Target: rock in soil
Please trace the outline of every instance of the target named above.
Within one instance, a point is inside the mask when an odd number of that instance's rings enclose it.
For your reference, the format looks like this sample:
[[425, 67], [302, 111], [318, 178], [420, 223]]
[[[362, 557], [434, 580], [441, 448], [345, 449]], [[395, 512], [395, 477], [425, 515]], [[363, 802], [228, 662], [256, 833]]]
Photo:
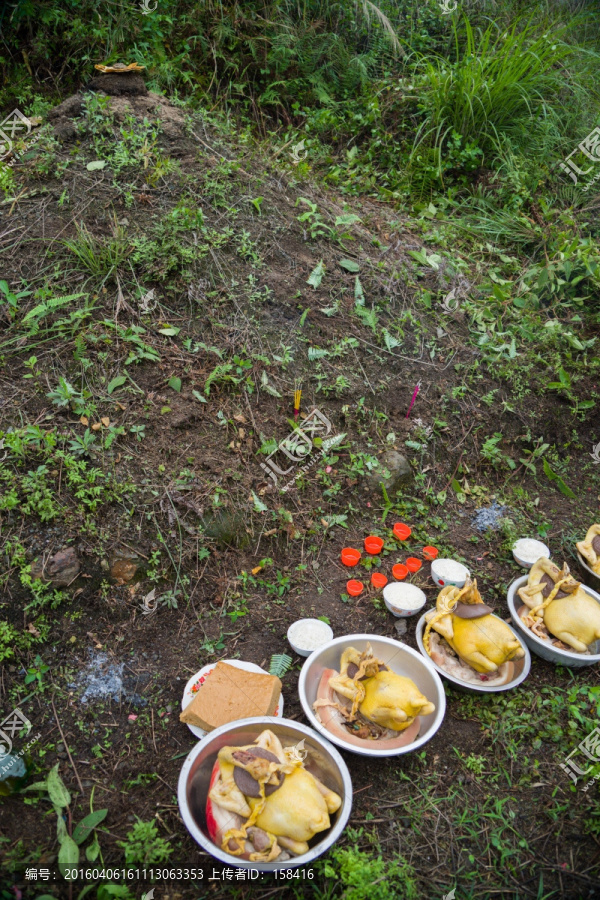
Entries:
[[46, 561], [38, 558], [31, 565], [31, 574], [33, 578], [48, 582], [57, 587], [67, 586], [75, 580], [80, 570], [80, 563], [74, 548], [70, 547], [56, 553]]
[[113, 564], [110, 570], [111, 577], [114, 578], [117, 584], [122, 585], [130, 582], [134, 577], [138, 568], [138, 563], [136, 560], [129, 558], [118, 558]]
[[394, 493], [401, 487], [411, 484], [414, 476], [409, 462], [406, 457], [394, 450], [389, 450], [384, 453], [378, 462], [377, 466], [371, 471], [365, 480], [366, 489], [370, 492], [381, 492], [380, 484], [383, 484], [388, 495]]
[[140, 96], [148, 94], [148, 90], [141, 75], [134, 73], [124, 74], [110, 73], [108, 74], [99, 74], [93, 77], [86, 87], [86, 89], [94, 92], [99, 91], [111, 96], [120, 96], [124, 95], [133, 96]]

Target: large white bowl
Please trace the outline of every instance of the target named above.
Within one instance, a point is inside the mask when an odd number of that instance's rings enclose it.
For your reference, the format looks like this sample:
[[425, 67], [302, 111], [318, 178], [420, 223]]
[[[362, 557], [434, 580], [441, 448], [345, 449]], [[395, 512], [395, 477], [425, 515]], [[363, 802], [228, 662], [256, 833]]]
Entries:
[[529, 674], [531, 666], [531, 656], [525, 642], [513, 628], [510, 629], [523, 647], [525, 654], [523, 658], [512, 661], [514, 668], [514, 678], [506, 684], [489, 686], [483, 682], [479, 684], [471, 683], [460, 680], [447, 672], [433, 661], [425, 649], [423, 642], [423, 635], [426, 624], [425, 613], [419, 620], [416, 627], [416, 639], [420, 650], [424, 657], [430, 661], [440, 675], [454, 685], [456, 689], [464, 692], [485, 693], [494, 693], [510, 690], [522, 683]]
[[[210, 732], [190, 752], [182, 767], [178, 784], [178, 804], [184, 823], [194, 840], [206, 851], [226, 865], [241, 868], [270, 871], [308, 865], [332, 846], [339, 838], [349, 819], [352, 803], [352, 784], [346, 764], [336, 749], [308, 727], [290, 720], [265, 717], [252, 717], [227, 724]], [[308, 852], [280, 863], [260, 863], [243, 860], [225, 852], [210, 839], [206, 824], [205, 808], [211, 776], [218, 752], [224, 746], [245, 745], [253, 742], [264, 729], [269, 729], [275, 733], [284, 747], [293, 746], [303, 740], [306, 753], [305, 766], [329, 788], [337, 792], [342, 798], [342, 805], [336, 813], [331, 815], [331, 827], [325, 832], [316, 835]]]
[[[545, 660], [558, 664], [571, 667], [580, 667], [592, 665], [600, 661], [600, 640], [594, 642], [590, 649], [594, 651], [587, 656], [573, 651], [567, 651], [557, 648], [549, 641], [544, 641], [532, 633], [521, 621], [518, 615], [518, 609], [524, 605], [516, 591], [527, 583], [528, 576], [523, 576], [513, 581], [508, 590], [507, 600], [512, 620], [520, 636], [534, 653]], [[589, 587], [582, 585], [583, 590], [600, 604], [600, 596]]]
[[[337, 638], [311, 654], [304, 664], [299, 678], [298, 691], [303, 710], [311, 725], [325, 737], [344, 749], [359, 755], [374, 757], [386, 757], [400, 755], [418, 750], [433, 737], [441, 725], [445, 714], [446, 702], [443, 684], [432, 663], [424, 658], [416, 651], [399, 641], [377, 635], [357, 634]], [[332, 734], [319, 720], [313, 711], [313, 704], [317, 698], [317, 693], [322, 674], [325, 669], [334, 669], [339, 671], [341, 654], [348, 647], [353, 647], [362, 652], [371, 644], [374, 655], [388, 665], [390, 669], [400, 675], [411, 678], [420, 690], [435, 706], [435, 712], [421, 717], [421, 727], [417, 739], [407, 746], [391, 749], [376, 749], [376, 741], [372, 742], [373, 746], [358, 747]]]

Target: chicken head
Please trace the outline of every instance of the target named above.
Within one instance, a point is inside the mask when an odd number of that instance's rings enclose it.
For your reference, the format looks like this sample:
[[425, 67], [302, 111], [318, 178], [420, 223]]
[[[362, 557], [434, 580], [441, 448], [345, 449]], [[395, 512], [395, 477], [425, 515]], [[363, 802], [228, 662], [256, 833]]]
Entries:
[[588, 531], [585, 540], [576, 544], [577, 549], [581, 555], [588, 563], [593, 572], [600, 575], [600, 524], [596, 523], [591, 526]]

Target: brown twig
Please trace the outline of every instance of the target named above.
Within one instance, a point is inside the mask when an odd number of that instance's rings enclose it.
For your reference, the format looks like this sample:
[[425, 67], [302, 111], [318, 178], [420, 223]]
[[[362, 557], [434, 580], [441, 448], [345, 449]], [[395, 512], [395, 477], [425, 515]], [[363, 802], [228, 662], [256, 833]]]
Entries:
[[152, 708], [151, 711], [151, 716], [152, 736], [153, 744], [155, 751], [156, 755], [158, 753], [155, 740], [154, 721], [154, 713]]
[[51, 695], [51, 703], [57, 725], [70, 762], [76, 776], [82, 796], [85, 796], [85, 792], [77, 769], [75, 765], [68, 745], [58, 718], [57, 712], [55, 706], [53, 697]]

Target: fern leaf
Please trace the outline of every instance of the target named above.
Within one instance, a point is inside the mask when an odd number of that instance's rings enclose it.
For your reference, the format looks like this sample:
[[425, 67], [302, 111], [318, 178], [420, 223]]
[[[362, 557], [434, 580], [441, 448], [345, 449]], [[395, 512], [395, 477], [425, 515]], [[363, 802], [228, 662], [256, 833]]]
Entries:
[[22, 321], [24, 323], [34, 319], [38, 320], [59, 308], [83, 296], [83, 292], [77, 294], [69, 295], [64, 297], [52, 298], [35, 307], [26, 314]]
[[283, 653], [281, 654], [275, 654], [271, 656], [269, 670], [269, 674], [281, 678], [288, 672], [291, 667], [293, 660], [289, 655]]

